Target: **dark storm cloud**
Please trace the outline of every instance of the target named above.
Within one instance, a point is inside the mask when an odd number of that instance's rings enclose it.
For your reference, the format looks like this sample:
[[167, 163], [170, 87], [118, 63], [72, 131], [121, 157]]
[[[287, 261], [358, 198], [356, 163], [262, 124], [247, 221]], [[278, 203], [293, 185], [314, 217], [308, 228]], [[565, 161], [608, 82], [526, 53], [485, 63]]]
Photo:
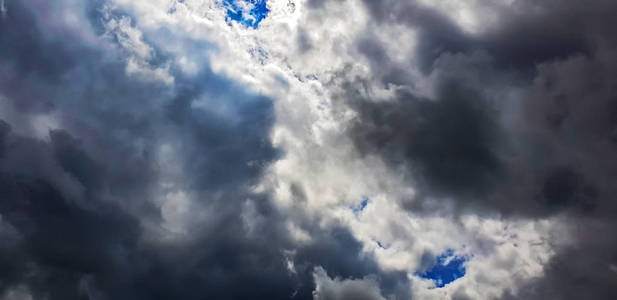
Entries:
[[43, 298], [47, 296], [53, 299], [78, 299], [80, 292], [76, 287], [86, 274], [97, 274], [110, 277], [109, 272], [115, 269], [122, 270], [130, 257], [125, 257], [126, 250], [134, 246], [137, 240], [138, 228], [136, 220], [115, 208], [100, 204], [93, 210], [86, 210], [66, 201], [60, 192], [44, 181], [14, 174], [3, 173], [0, 182], [0, 193], [3, 199], [1, 207], [4, 222], [8, 222], [20, 231], [18, 249], [9, 249], [9, 260], [3, 262], [3, 270], [10, 270], [0, 275], [3, 290], [13, 285], [27, 283], [32, 290], [34, 298]]
[[[348, 85], [343, 87], [347, 105], [357, 112], [358, 116], [349, 132], [362, 154], [378, 154], [396, 170], [404, 169], [411, 174], [410, 182], [421, 194], [409, 208], [417, 213], [431, 208], [422, 204], [425, 195], [452, 200], [457, 207], [477, 213], [497, 212], [507, 217], [535, 218], [561, 213], [572, 226], [573, 245], [556, 248], [558, 252], [547, 265], [544, 277], [531, 280], [522, 286], [519, 293], [507, 293], [506, 299], [612, 299], [617, 293], [614, 283], [617, 278], [617, 244], [612, 237], [616, 231], [617, 206], [615, 185], [617, 170], [616, 116], [617, 96], [617, 40], [615, 36], [617, 4], [614, 0], [585, 3], [578, 1], [532, 1], [520, 0], [503, 10], [497, 10], [498, 21], [479, 34], [473, 35], [464, 32], [442, 14], [412, 1], [377, 2], [364, 1], [376, 23], [397, 23], [415, 28], [419, 33], [416, 55], [424, 72], [432, 74], [435, 97], [428, 99], [411, 94], [403, 87], [388, 101], [369, 99], [364, 92], [369, 85], [356, 78], [347, 78]], [[359, 50], [370, 60], [373, 73], [382, 83], [394, 82], [383, 71], [394, 67], [378, 40], [359, 40]], [[479, 64], [476, 58], [479, 54], [490, 58]], [[400, 85], [414, 87], [412, 81]], [[372, 39], [369, 33], [361, 39]]]
[[[494, 58], [499, 67], [528, 71], [533, 70], [535, 64], [554, 59], [562, 59], [574, 54], [581, 53], [589, 54], [596, 47], [594, 39], [599, 34], [610, 37], [610, 29], [617, 25], [610, 16], [615, 9], [614, 1], [602, 0], [589, 5], [576, 1], [564, 1], [554, 0], [541, 2], [520, 0], [505, 8], [495, 10], [498, 20], [498, 24], [484, 24], [484, 30], [479, 34], [466, 33], [451, 20], [441, 12], [423, 5], [413, 0], [405, 0], [384, 2], [366, 0], [365, 4], [374, 21], [404, 24], [413, 28], [419, 33], [416, 55], [422, 70], [428, 72], [437, 58], [444, 53], [470, 53], [474, 51], [486, 51]], [[486, 2], [485, 6], [495, 5]]]
[[6, 150], [6, 140], [11, 130], [11, 126], [3, 120], [1, 121], [0, 122], [0, 158], [3, 156]]
[[[205, 64], [197, 75], [187, 77], [172, 64], [169, 70], [175, 81], [171, 85], [127, 75], [125, 65], [127, 53], [119, 47], [117, 39], [98, 37], [100, 44], [93, 45], [84, 35], [104, 32], [101, 1], [88, 2], [6, 1], [7, 13], [0, 20], [0, 102], [6, 109], [0, 122], [0, 245], [0, 296], [25, 292], [37, 299], [287, 299], [311, 299], [314, 286], [313, 269], [322, 265], [334, 274], [361, 278], [372, 274], [382, 285], [383, 293], [407, 300], [405, 292], [408, 282], [404, 274], [382, 272], [370, 257], [362, 256], [360, 244], [344, 229], [319, 229], [306, 220], [305, 226], [315, 238], [308, 246], [299, 247], [289, 238], [285, 224], [286, 215], [276, 209], [266, 194], [251, 191], [266, 166], [281, 155], [267, 138], [274, 119], [272, 100], [251, 92], [229, 79], [213, 73]], [[190, 223], [188, 235], [171, 242], [151, 236], [166, 233], [162, 209], [155, 200], [165, 196], [161, 182], [167, 171], [157, 155], [163, 145], [171, 145], [179, 159], [173, 163], [181, 170], [179, 187], [196, 203], [191, 213], [211, 213], [207, 219]], [[78, 16], [88, 16], [78, 28], [68, 26], [58, 20], [61, 10], [70, 6]], [[153, 57], [144, 66], [154, 68], [170, 63], [168, 54], [153, 46]], [[35, 124], [43, 116], [55, 121], [60, 129], [47, 129]], [[296, 274], [288, 270], [286, 252], [293, 252]], [[131, 17], [129, 12], [113, 13], [111, 18]], [[251, 228], [247, 229], [246, 210], [251, 212]], [[189, 41], [181, 41], [189, 47], [202, 47]]]
[[[546, 169], [538, 172], [542, 180], [541, 193], [538, 197], [545, 205], [559, 209], [577, 207], [568, 219], [573, 225], [571, 231], [575, 238], [575, 244], [565, 248], [552, 258], [546, 269], [546, 274], [542, 280], [528, 282], [524, 287], [522, 294], [507, 297], [522, 299], [542, 299], [548, 297], [566, 299], [592, 298], [597, 299], [612, 299], [617, 292], [617, 288], [612, 284], [617, 276], [614, 267], [617, 263], [617, 242], [613, 237], [617, 227], [614, 220], [617, 216], [617, 206], [615, 185], [617, 170], [617, 150], [614, 136], [617, 125], [615, 110], [617, 103], [617, 83], [616, 44], [611, 36], [602, 36], [602, 29], [587, 33], [598, 35], [600, 45], [596, 51], [588, 56], [580, 55], [563, 61], [549, 62], [538, 68], [536, 83], [522, 104], [524, 110], [518, 124], [519, 135], [530, 144], [527, 166], [539, 159], [544, 163], [536, 163], [536, 168], [545, 165]], [[615, 21], [611, 18], [606, 20], [608, 25]], [[599, 21], [596, 19], [589, 19], [590, 24]]]
[[351, 104], [358, 111], [359, 117], [351, 133], [357, 141], [358, 148], [367, 153], [380, 153], [393, 164], [406, 164], [420, 175], [421, 185], [428, 185], [427, 189], [474, 196], [484, 192], [498, 181], [502, 171], [499, 159], [494, 148], [498, 145], [499, 131], [492, 112], [479, 93], [453, 83], [446, 83], [435, 100], [418, 97], [401, 91], [395, 102], [372, 102], [360, 100]]
[[[242, 91], [241, 87], [224, 79], [218, 78], [209, 72], [199, 75], [195, 81], [202, 82], [197, 89], [183, 89], [167, 106], [167, 115], [173, 122], [173, 127], [180, 130], [184, 140], [188, 141], [191, 145], [186, 155], [195, 159], [188, 162], [184, 167], [186, 171], [192, 173], [191, 179], [196, 188], [215, 187], [220, 188], [244, 183], [258, 177], [260, 171], [264, 164], [275, 159], [278, 155], [276, 150], [271, 145], [268, 139], [268, 130], [274, 119], [273, 110], [271, 100], [265, 97], [252, 95]], [[219, 107], [221, 111], [214, 112], [210, 111], [204, 106], [197, 106], [204, 98], [208, 98], [207, 103], [209, 107]]]
[[[368, 85], [357, 79], [350, 79], [342, 86], [350, 107], [359, 113], [350, 133], [362, 153], [380, 153], [389, 162], [408, 164], [417, 182], [431, 193], [463, 196], [489, 194], [493, 190], [507, 191], [506, 195], [494, 195], [488, 203], [503, 202], [496, 206], [506, 212], [516, 212], [518, 204], [511, 205], [504, 198], [511, 196], [525, 196], [543, 204], [534, 204], [521, 211], [526, 214], [549, 207], [577, 205], [592, 210], [595, 201], [610, 194], [602, 192], [607, 189], [612, 162], [601, 166], [600, 160], [611, 161], [615, 128], [614, 53], [616, 40], [609, 30], [615, 22], [608, 12], [617, 10], [617, 4], [611, 1], [600, 1], [596, 4], [584, 6], [575, 1], [547, 1], [540, 3], [528, 1], [515, 1], [510, 10], [498, 10], [500, 22], [477, 37], [465, 34], [443, 14], [412, 1], [396, 1], [388, 4], [366, 0], [367, 8], [378, 22], [403, 23], [419, 30], [419, 55], [423, 56], [423, 47], [429, 47], [434, 57], [426, 61], [433, 75], [435, 99], [412, 95], [404, 88], [397, 91], [392, 101], [374, 101], [358, 91], [365, 90]], [[383, 71], [396, 68], [379, 41], [368, 34], [357, 42], [358, 51], [368, 58], [376, 78], [382, 81], [412, 87], [414, 83], [403, 71], [398, 77]], [[506, 96], [511, 90], [522, 93], [513, 104]], [[479, 55], [489, 59], [478, 60]]]
[[510, 292], [505, 294], [502, 299], [613, 299], [616, 291], [614, 284], [617, 273], [617, 241], [614, 233], [617, 226], [614, 219], [610, 220], [590, 220], [577, 220], [577, 234], [580, 239], [578, 244], [563, 251], [553, 258], [545, 268], [544, 278], [540, 280], [532, 280], [524, 284], [518, 293], [514, 294]]

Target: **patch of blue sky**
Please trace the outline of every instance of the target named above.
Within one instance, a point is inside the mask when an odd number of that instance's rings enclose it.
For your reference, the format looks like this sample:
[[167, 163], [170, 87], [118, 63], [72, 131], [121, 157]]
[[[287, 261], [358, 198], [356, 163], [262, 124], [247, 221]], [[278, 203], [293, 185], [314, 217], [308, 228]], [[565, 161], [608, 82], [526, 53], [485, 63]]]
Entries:
[[266, 18], [269, 12], [266, 0], [222, 0], [222, 4], [226, 11], [226, 19], [229, 24], [232, 21], [238, 22], [246, 27], [257, 28], [262, 20]]
[[369, 198], [365, 196], [362, 200], [358, 205], [353, 205], [350, 207], [354, 213], [356, 215], [357, 215], [365, 209], [368, 204], [369, 200]]
[[465, 263], [468, 259], [463, 256], [456, 256], [453, 249], [448, 249], [447, 251], [437, 257], [434, 265], [423, 273], [416, 273], [420, 278], [432, 280], [435, 284], [436, 287], [441, 288], [450, 283], [466, 275]]

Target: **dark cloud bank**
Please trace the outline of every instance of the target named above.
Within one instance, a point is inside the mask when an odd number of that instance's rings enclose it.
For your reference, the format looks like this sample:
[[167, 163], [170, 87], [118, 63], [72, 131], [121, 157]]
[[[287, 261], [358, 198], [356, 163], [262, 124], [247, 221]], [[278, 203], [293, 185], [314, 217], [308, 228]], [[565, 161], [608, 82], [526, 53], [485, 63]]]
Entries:
[[402, 24], [418, 31], [420, 38], [413, 59], [419, 60], [422, 71], [435, 77], [435, 97], [413, 95], [402, 87], [391, 101], [375, 101], [366, 95], [366, 80], [377, 80], [382, 83], [413, 86], [409, 74], [390, 60], [380, 42], [369, 37], [358, 43], [358, 51], [366, 56], [374, 70], [375, 78], [343, 78], [343, 98], [359, 115], [349, 132], [360, 153], [379, 155], [396, 169], [404, 166], [420, 193], [418, 199], [406, 201], [413, 212], [430, 212], [431, 201], [452, 201], [460, 210], [492, 214], [496, 212], [511, 218], [533, 218], [564, 214], [574, 228], [575, 245], [560, 250], [547, 267], [545, 276], [526, 283], [518, 295], [506, 293], [506, 299], [613, 299], [617, 293], [617, 244], [615, 239], [617, 212], [615, 183], [617, 178], [617, 39], [615, 34], [617, 5], [616, 1], [517, 1], [506, 10], [498, 11], [498, 21], [479, 34], [467, 34], [441, 13], [411, 1], [380, 2], [368, 0], [364, 2], [376, 24]]
[[[306, 223], [314, 242], [299, 249], [291, 240], [284, 225], [287, 216], [276, 210], [267, 195], [250, 192], [265, 167], [282, 154], [269, 143], [268, 134], [274, 118], [271, 100], [246, 90], [227, 78], [214, 74], [206, 66], [198, 75], [187, 77], [171, 66], [175, 81], [172, 85], [139, 79], [125, 73], [126, 53], [110, 39], [105, 45], [90, 45], [82, 36], [91, 32], [102, 33], [104, 18], [119, 18], [127, 12], [108, 17], [101, 14], [102, 1], [80, 2], [6, 1], [7, 12], [0, 21], [0, 90], [4, 119], [0, 123], [0, 296], [15, 297], [31, 294], [34, 299], [291, 299], [312, 299], [315, 286], [313, 271], [319, 266], [327, 270], [329, 276], [347, 278], [374, 276], [382, 289], [377, 293], [407, 299], [407, 279], [403, 273], [383, 273], [370, 257], [361, 256], [361, 246], [345, 228], [323, 230]], [[189, 237], [172, 242], [158, 241], [147, 234], [163, 220], [161, 209], [153, 199], [161, 196], [161, 182], [166, 171], [157, 158], [157, 148], [170, 143], [178, 150], [181, 188], [196, 202], [196, 211], [212, 212], [208, 219], [190, 226]], [[79, 29], [64, 27], [56, 15], [69, 5], [74, 5], [75, 13], [87, 16], [88, 25]], [[45, 139], [31, 137], [37, 131], [36, 120], [47, 116], [58, 121], [58, 129], [45, 129]], [[230, 116], [194, 104], [197, 100], [216, 105], [231, 103], [226, 109]], [[156, 55], [148, 63], [152, 68], [166, 63], [166, 54], [154, 48]], [[251, 207], [252, 228], [248, 229], [243, 216], [246, 207]], [[287, 259], [294, 262], [294, 273], [288, 269]]]

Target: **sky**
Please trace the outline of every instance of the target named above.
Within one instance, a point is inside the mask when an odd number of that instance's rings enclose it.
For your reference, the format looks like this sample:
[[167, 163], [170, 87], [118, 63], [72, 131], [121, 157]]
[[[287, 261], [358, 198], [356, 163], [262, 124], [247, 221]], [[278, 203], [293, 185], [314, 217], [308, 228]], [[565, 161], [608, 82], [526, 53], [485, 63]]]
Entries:
[[315, 300], [500, 299], [613, 299], [617, 293], [617, 106], [617, 2], [613, 0], [493, 0], [0, 0], [0, 300], [75, 299], [311, 299]]

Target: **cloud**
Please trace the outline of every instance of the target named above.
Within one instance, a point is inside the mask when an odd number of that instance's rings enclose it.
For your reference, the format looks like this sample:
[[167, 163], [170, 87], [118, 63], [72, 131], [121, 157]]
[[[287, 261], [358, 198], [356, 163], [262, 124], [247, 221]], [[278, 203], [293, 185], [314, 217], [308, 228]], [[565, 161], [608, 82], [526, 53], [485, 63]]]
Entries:
[[[211, 298], [238, 299], [499, 299], [580, 298], [609, 299], [613, 293], [616, 242], [609, 237], [614, 230], [615, 118], [615, 50], [613, 1], [597, 1], [592, 5], [569, 1], [502, 0], [489, 3], [478, 1], [264, 1], [268, 14], [254, 28], [227, 22], [225, 7], [215, 0], [165, 1], [5, 1], [0, 6], [0, 51], [0, 183], [0, 269], [0, 298], [98, 299]], [[447, 249], [466, 259], [464, 276], [441, 288], [419, 276]]]
[[313, 294], [315, 300], [321, 300], [353, 299], [372, 300], [381, 300], [385, 299], [380, 293], [378, 283], [369, 278], [354, 280], [349, 280], [331, 279], [322, 267], [317, 267], [314, 272], [314, 276], [316, 284], [316, 288]]
[[[175, 40], [186, 44], [187, 48], [175, 49], [159, 42], [169, 36], [139, 29], [140, 16], [129, 10], [115, 9], [111, 3], [91, 3], [84, 6], [68, 1], [49, 5], [49, 14], [37, 9], [47, 4], [40, 2], [7, 2], [9, 14], [2, 21], [1, 42], [16, 46], [3, 49], [1, 99], [3, 107], [11, 108], [1, 115], [0, 132], [0, 192], [6, 200], [0, 206], [0, 234], [15, 242], [3, 245], [0, 278], [0, 294], [9, 298], [18, 296], [57, 299], [151, 299], [156, 297], [194, 299], [208, 295], [215, 298], [240, 299], [283, 299], [295, 294], [297, 299], [310, 299], [314, 288], [312, 270], [317, 263], [327, 265], [324, 258], [340, 262], [330, 265], [331, 271], [356, 276], [373, 275], [386, 278], [385, 291], [406, 283], [404, 276], [382, 271], [370, 257], [361, 257], [358, 243], [349, 234], [333, 235], [330, 228], [321, 228], [306, 221], [303, 228], [309, 230], [314, 244], [298, 245], [287, 229], [289, 215], [274, 205], [270, 195], [256, 190], [265, 169], [282, 154], [268, 138], [275, 119], [272, 99], [212, 69], [208, 58], [187, 52], [205, 45], [189, 36], [175, 36]], [[73, 23], [58, 23], [52, 15], [72, 13]], [[185, 71], [179, 57], [190, 57], [196, 71]], [[289, 273], [286, 259], [292, 259], [297, 271]], [[164, 70], [164, 76], [151, 76], [155, 70]], [[42, 127], [34, 123], [42, 117], [46, 120]], [[129, 68], [135, 61], [139, 72]], [[67, 42], [68, 36], [80, 42]]]
[[[614, 39], [606, 30], [614, 21], [602, 12], [616, 9], [613, 3], [600, 2], [590, 7], [583, 7], [574, 2], [545, 2], [515, 1], [507, 6], [509, 10], [495, 9], [502, 19], [491, 28], [472, 33], [463, 31], [446, 17], [446, 13], [409, 0], [386, 4], [366, 2], [367, 8], [378, 22], [408, 26], [419, 32], [417, 55], [422, 71], [428, 73], [429, 83], [385, 80], [395, 92], [385, 97], [378, 93], [381, 87], [372, 83], [370, 78], [349, 77], [342, 89], [343, 98], [357, 114], [349, 133], [361, 154], [379, 156], [394, 168], [403, 168], [408, 179], [419, 191], [420, 200], [429, 193], [424, 201], [451, 201], [465, 212], [534, 218], [562, 214], [582, 228], [613, 228], [609, 216], [614, 214], [612, 184], [607, 183], [613, 171], [613, 108], [615, 96], [609, 87], [612, 83]], [[574, 299], [590, 293], [603, 300], [613, 291], [603, 277], [611, 277], [608, 266], [614, 264], [614, 258], [602, 255], [585, 256], [581, 253], [611, 252], [614, 247], [611, 242], [602, 245], [573, 233], [572, 245], [557, 248], [557, 253], [546, 266], [545, 278], [530, 280], [522, 293], [510, 292], [516, 298], [560, 296]], [[362, 51], [379, 79], [387, 77], [378, 71], [397, 65], [385, 54], [391, 45], [374, 40], [362, 42]], [[556, 286], [571, 285], [576, 281], [581, 293], [557, 293]], [[581, 254], [585, 263], [579, 265], [568, 262], [573, 252]], [[417, 213], [427, 209], [409, 200], [408, 209]], [[553, 270], [571, 267], [577, 271], [567, 272]], [[411, 68], [406, 76], [413, 79]]]
[[372, 102], [352, 100], [352, 105], [357, 107], [358, 117], [351, 131], [352, 136], [357, 142], [360, 151], [367, 153], [379, 153], [396, 164], [407, 162], [421, 174], [421, 178], [428, 186], [427, 190], [438, 192], [443, 189], [446, 193], [470, 194], [474, 196], [493, 185], [492, 181], [498, 181], [502, 171], [499, 159], [494, 149], [498, 143], [499, 129], [490, 108], [479, 93], [459, 86], [455, 83], [446, 83], [438, 92], [438, 100], [424, 99], [402, 92], [399, 98], [389, 103]]

